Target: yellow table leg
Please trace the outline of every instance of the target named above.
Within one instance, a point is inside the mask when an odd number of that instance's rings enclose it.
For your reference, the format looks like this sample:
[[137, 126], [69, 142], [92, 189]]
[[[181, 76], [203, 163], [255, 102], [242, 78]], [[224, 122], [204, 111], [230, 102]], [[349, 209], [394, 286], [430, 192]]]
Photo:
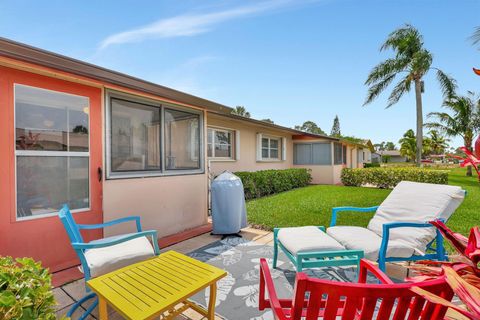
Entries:
[[100, 320], [108, 320], [108, 313], [107, 306], [107, 302], [104, 298], [100, 297], [99, 298], [99, 305], [98, 303], [99, 311], [99, 316]]
[[210, 286], [210, 292], [208, 310], [208, 320], [214, 320], [215, 318], [215, 309], [216, 299], [217, 287], [216, 282], [213, 282]]

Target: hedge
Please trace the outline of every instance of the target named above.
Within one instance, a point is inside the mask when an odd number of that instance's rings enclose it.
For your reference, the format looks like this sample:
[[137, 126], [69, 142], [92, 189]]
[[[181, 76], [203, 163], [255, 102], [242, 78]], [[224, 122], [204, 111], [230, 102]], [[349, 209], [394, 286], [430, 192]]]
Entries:
[[307, 186], [310, 182], [312, 178], [308, 169], [286, 169], [284, 170], [264, 170], [252, 172], [235, 172], [234, 174], [241, 178], [244, 188], [246, 200], [274, 194], [290, 190], [296, 188]]
[[370, 168], [377, 167], [381, 167], [380, 163], [376, 162], [371, 162], [373, 163], [364, 163], [364, 168]]
[[341, 175], [341, 181], [346, 186], [359, 186], [367, 184], [375, 186], [379, 188], [392, 188], [402, 181], [409, 181], [439, 184], [448, 184], [448, 171], [417, 168], [375, 168], [357, 169], [343, 168]]

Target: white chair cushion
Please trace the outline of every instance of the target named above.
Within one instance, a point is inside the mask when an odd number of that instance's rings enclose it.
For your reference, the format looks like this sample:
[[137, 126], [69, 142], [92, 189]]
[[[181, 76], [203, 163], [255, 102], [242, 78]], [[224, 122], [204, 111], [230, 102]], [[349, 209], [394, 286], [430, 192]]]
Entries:
[[[439, 218], [448, 219], [463, 201], [464, 197], [464, 192], [460, 187], [454, 186], [401, 181], [393, 190], [378, 208], [375, 215], [370, 221], [367, 228], [382, 238], [383, 228], [383, 224], [391, 222], [407, 222], [424, 223]], [[435, 228], [405, 228], [391, 229], [389, 239], [401, 241], [408, 246], [415, 250], [417, 254], [423, 254], [429, 242], [433, 240], [435, 236]]]
[[[377, 234], [365, 228], [352, 226], [335, 226], [327, 229], [327, 234], [336, 240], [348, 250], [363, 250], [365, 258], [373, 261], [377, 261], [379, 256], [379, 252], [382, 240]], [[401, 242], [394, 240], [388, 242], [387, 257], [400, 257], [405, 258], [413, 256], [414, 251], [411, 247]]]
[[85, 251], [85, 258], [90, 269], [91, 277], [93, 278], [105, 274], [134, 263], [139, 262], [154, 256], [154, 251], [152, 246], [146, 237], [141, 237], [111, 246], [102, 248], [90, 249]]
[[291, 253], [296, 256], [299, 253], [318, 252], [344, 250], [346, 249], [342, 245], [315, 226], [307, 226], [303, 227], [281, 228], [278, 233], [278, 241]]

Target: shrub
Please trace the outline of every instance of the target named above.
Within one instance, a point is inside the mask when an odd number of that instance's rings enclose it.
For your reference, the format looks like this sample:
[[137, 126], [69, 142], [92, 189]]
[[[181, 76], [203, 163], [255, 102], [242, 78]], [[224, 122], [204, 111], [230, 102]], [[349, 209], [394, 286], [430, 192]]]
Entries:
[[448, 184], [448, 171], [417, 168], [390, 168], [387, 167], [383, 168], [352, 169], [346, 168], [342, 169], [341, 177], [342, 183], [346, 186], [360, 186], [365, 184], [369, 184], [381, 188], [392, 188], [402, 181], [409, 181], [429, 183], [440, 184]]
[[364, 163], [364, 168], [380, 167], [380, 163], [376, 162], [371, 162], [373, 163]]
[[284, 170], [266, 170], [251, 172], [235, 172], [234, 174], [241, 178], [244, 188], [246, 199], [251, 199], [282, 192], [301, 187], [307, 186], [312, 179], [309, 170], [305, 169], [286, 169]]
[[39, 319], [43, 320], [56, 319], [55, 308], [56, 304], [52, 290], [51, 279], [48, 269], [42, 267], [40, 263], [30, 258], [18, 258], [15, 260], [10, 257], [0, 257], [0, 319], [10, 320], [11, 319]]

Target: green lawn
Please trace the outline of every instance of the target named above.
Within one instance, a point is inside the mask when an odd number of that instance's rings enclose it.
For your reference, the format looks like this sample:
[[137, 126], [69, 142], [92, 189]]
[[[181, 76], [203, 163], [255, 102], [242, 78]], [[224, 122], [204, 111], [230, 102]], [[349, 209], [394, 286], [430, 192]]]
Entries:
[[[390, 190], [369, 188], [325, 185], [317, 185], [298, 189], [268, 197], [252, 200], [247, 203], [248, 219], [252, 225], [265, 229], [270, 230], [276, 227], [313, 225], [326, 226], [330, 225], [331, 208], [338, 206], [372, 206], [380, 204], [383, 200], [389, 194]], [[470, 227], [480, 224], [480, 187], [475, 177], [470, 178], [466, 177], [464, 168], [452, 169], [449, 175], [449, 183], [453, 185], [459, 185], [469, 192], [466, 199], [448, 222], [449, 226], [456, 231], [467, 235]], [[356, 212], [345, 212], [338, 215], [337, 224], [346, 225], [366, 226], [372, 214]]]

